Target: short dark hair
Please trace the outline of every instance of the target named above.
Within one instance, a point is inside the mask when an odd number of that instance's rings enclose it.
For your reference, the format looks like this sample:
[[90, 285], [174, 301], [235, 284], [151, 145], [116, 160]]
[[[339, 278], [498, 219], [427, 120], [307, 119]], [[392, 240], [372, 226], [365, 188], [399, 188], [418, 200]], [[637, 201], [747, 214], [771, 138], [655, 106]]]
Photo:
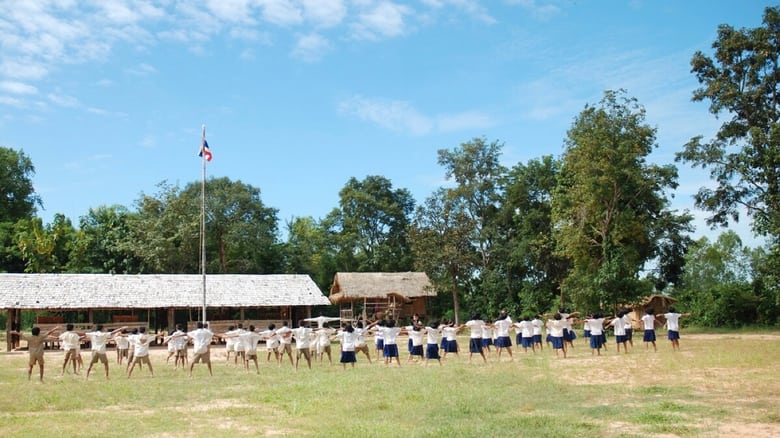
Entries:
[[32, 330], [32, 335], [34, 336], [38, 336], [40, 333], [40, 328], [38, 327], [33, 327]]

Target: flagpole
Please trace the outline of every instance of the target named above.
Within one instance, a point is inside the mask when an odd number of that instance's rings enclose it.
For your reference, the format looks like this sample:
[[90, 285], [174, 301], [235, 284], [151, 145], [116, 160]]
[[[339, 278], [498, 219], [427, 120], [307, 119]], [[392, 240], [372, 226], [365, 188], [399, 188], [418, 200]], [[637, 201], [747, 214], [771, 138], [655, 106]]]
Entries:
[[205, 143], [205, 135], [206, 129], [205, 124], [202, 127], [202, 141], [201, 146], [203, 153], [202, 154], [202, 171], [201, 194], [201, 262], [202, 284], [203, 299], [202, 312], [202, 321], [205, 326], [207, 321], [206, 316], [206, 302], [207, 298], [206, 285], [206, 262], [205, 211], [205, 193], [206, 171], [206, 154], [203, 150]]

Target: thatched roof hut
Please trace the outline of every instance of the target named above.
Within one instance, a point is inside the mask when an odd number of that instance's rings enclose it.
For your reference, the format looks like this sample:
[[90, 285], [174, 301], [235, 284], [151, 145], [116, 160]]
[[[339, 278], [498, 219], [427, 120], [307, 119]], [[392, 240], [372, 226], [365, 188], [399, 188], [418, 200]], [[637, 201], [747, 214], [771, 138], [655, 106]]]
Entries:
[[381, 272], [369, 273], [340, 272], [335, 275], [329, 298], [332, 303], [342, 305], [342, 317], [349, 319], [349, 314], [354, 311], [353, 304], [361, 302], [364, 319], [377, 313], [386, 314], [396, 319], [402, 315], [425, 314], [425, 298], [436, 296], [436, 291], [432, 286], [427, 274], [423, 272], [412, 272], [390, 273]]
[[[7, 330], [11, 329], [12, 322], [20, 321], [20, 311], [61, 312], [71, 315], [75, 312], [88, 312], [88, 321], [92, 322], [93, 311], [105, 311], [109, 313], [146, 313], [147, 323], [153, 318], [158, 326], [171, 327], [182, 319], [189, 321], [188, 311], [194, 310], [196, 316], [204, 304], [203, 276], [195, 274], [123, 275], [99, 274], [0, 274], [0, 308], [9, 312]], [[311, 316], [311, 306], [331, 305], [327, 298], [308, 275], [218, 275], [206, 276], [206, 307], [213, 310], [208, 319], [221, 319], [220, 314], [240, 314], [240, 319], [244, 319], [244, 310], [261, 315], [260, 319], [293, 319]], [[185, 315], [176, 316], [177, 312]]]
[[678, 300], [664, 295], [655, 294], [644, 298], [644, 299], [632, 307], [633, 313], [633, 318], [634, 322], [641, 321], [641, 317], [646, 314], [646, 308], [652, 308], [657, 319], [662, 323], [666, 322], [663, 314], [668, 312], [670, 306]]

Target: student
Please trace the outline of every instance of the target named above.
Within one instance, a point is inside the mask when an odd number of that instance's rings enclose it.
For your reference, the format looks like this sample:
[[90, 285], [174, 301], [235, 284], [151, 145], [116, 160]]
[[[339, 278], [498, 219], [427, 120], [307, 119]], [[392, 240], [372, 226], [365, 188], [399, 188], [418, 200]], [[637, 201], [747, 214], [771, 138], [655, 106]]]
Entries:
[[430, 325], [425, 327], [425, 331], [427, 339], [425, 359], [425, 363], [434, 359], [438, 361], [441, 366], [441, 358], [439, 354], [439, 337], [441, 332], [439, 321], [433, 321]]
[[366, 334], [368, 330], [364, 327], [362, 321], [357, 321], [357, 328], [353, 327], [356, 337], [355, 354], [357, 355], [358, 352], [363, 352], [365, 355], [370, 365], [372, 363], [370, 355], [369, 348], [366, 342]]
[[123, 364], [123, 360], [128, 358], [128, 352], [130, 344], [127, 338], [127, 330], [123, 330], [117, 334], [113, 337], [113, 341], [116, 347], [116, 356], [117, 364], [121, 366]]
[[230, 325], [224, 335], [226, 359], [226, 364], [229, 364], [231, 356], [231, 353], [233, 353], [234, 359], [234, 365], [235, 363], [235, 345], [237, 341], [237, 335], [238, 335], [236, 327], [234, 325]]
[[676, 312], [675, 307], [669, 307], [668, 312], [664, 314], [666, 321], [665, 325], [668, 331], [668, 338], [670, 341], [674, 351], [679, 351], [679, 319], [682, 317], [690, 316], [690, 313], [681, 314]]
[[574, 312], [568, 313], [565, 308], [560, 307], [558, 314], [560, 314], [565, 327], [564, 328], [564, 340], [567, 345], [572, 348], [574, 347], [573, 341], [577, 338], [576, 334], [574, 330], [572, 330], [572, 318], [581, 312]]
[[375, 341], [375, 352], [377, 357], [377, 361], [384, 356], [384, 340], [383, 336], [384, 320], [375, 321], [376, 328], [374, 337]]
[[411, 329], [407, 328], [407, 332], [409, 336], [410, 341], [412, 342], [412, 346], [409, 352], [409, 356], [407, 362], [411, 362], [414, 358], [418, 358], [421, 360], [424, 358], [423, 353], [423, 344], [424, 332], [419, 322], [414, 324]]
[[566, 324], [564, 318], [560, 313], [556, 313], [552, 320], [548, 320], [548, 331], [553, 349], [555, 352], [557, 358], [561, 350], [563, 354], [563, 358], [567, 358], [566, 344], [564, 340], [564, 331]]
[[524, 353], [527, 353], [527, 349], [530, 348], [535, 352], [535, 346], [533, 338], [533, 325], [529, 316], [525, 316], [521, 322], [515, 324], [515, 326], [517, 333], [516, 340], [518, 345], [522, 346]]
[[656, 321], [654, 313], [654, 309], [651, 307], [647, 307], [645, 311], [645, 315], [641, 319], [643, 324], [644, 330], [643, 340], [646, 346], [647, 351], [651, 342], [655, 352], [657, 352], [656, 340], [655, 327]]
[[381, 331], [384, 342], [384, 346], [383, 355], [385, 359], [385, 365], [391, 364], [394, 358], [398, 366], [400, 366], [399, 353], [397, 343], [397, 338], [403, 329], [395, 326], [395, 321], [391, 320], [387, 320], [383, 327], [379, 327], [378, 330]]
[[323, 357], [326, 353], [329, 360], [329, 364], [332, 365], [331, 346], [331, 338], [336, 332], [336, 330], [327, 326], [321, 328], [315, 329], [316, 338], [315, 342], [316, 344], [316, 353], [319, 359], [319, 363], [323, 361]]
[[445, 346], [442, 349], [442, 358], [446, 358], [447, 354], [452, 353], [459, 357], [459, 350], [457, 340], [457, 333], [463, 327], [461, 326], [456, 327], [453, 321], [446, 321], [444, 326], [442, 328], [442, 335], [443, 339], [442, 344]]
[[[482, 358], [484, 362], [488, 362], [482, 348], [482, 328], [485, 323], [481, 318], [480, 313], [474, 313], [469, 321], [464, 324], [464, 326], [470, 328], [469, 349], [469, 362], [471, 362], [473, 354], [478, 353]], [[501, 346], [501, 336], [500, 338], [501, 329], [497, 329], [496, 347], [500, 358]]]
[[239, 335], [238, 342], [242, 343], [244, 354], [244, 367], [248, 372], [249, 368], [249, 364], [250, 360], [254, 362], [257, 374], [259, 374], [259, 366], [257, 356], [257, 345], [262, 339], [262, 335], [256, 332], [255, 331], [255, 325], [249, 325], [249, 329]]
[[543, 350], [542, 331], [543, 323], [541, 319], [541, 315], [537, 314], [531, 322], [532, 324], [532, 331], [534, 346], [534, 351], [537, 345], [539, 346], [541, 352]]
[[276, 330], [276, 334], [279, 339], [279, 363], [280, 367], [283, 360], [283, 357], [286, 352], [290, 360], [291, 365], [295, 366], [292, 356], [292, 329], [288, 325], [286, 321], [282, 322], [282, 327]]
[[483, 351], [487, 357], [491, 352], [491, 346], [494, 345], [493, 337], [494, 333], [494, 327], [486, 322], [482, 328], [482, 340], [481, 340]]
[[169, 344], [173, 344], [175, 356], [175, 361], [174, 365], [176, 369], [180, 362], [182, 369], [185, 369], [187, 361], [187, 339], [183, 324], [176, 324], [176, 330], [173, 334], [173, 338], [169, 340]]
[[312, 331], [308, 326], [307, 322], [300, 319], [298, 328], [292, 330], [292, 336], [295, 340], [296, 348], [297, 352], [294, 366], [297, 371], [299, 362], [301, 356], [304, 356], [307, 362], [308, 368], [311, 369], [310, 339]]
[[93, 366], [99, 361], [104, 364], [106, 379], [109, 380], [109, 369], [106, 351], [106, 345], [109, 339], [123, 330], [127, 327], [122, 327], [111, 332], [103, 332], [103, 324], [96, 324], [94, 327], [94, 331], [86, 333], [85, 336], [90, 339], [91, 347], [91, 360], [86, 373], [86, 379], [88, 379]]
[[233, 344], [234, 358], [234, 365], [238, 365], [238, 361], [240, 360], [243, 366], [246, 368], [246, 357], [244, 345], [240, 340], [240, 337], [245, 334], [247, 330], [243, 328], [243, 323], [238, 323], [235, 332], [236, 337]]
[[201, 321], [197, 321], [196, 330], [188, 332], [184, 335], [193, 342], [193, 357], [190, 362], [189, 375], [192, 376], [194, 365], [200, 362], [206, 364], [210, 375], [213, 376], [210, 355], [210, 345], [214, 335], [209, 329], [205, 328], [205, 324]]
[[74, 375], [78, 375], [78, 363], [81, 362], [80, 353], [80, 344], [82, 337], [81, 335], [74, 331], [74, 325], [70, 323], [66, 325], [66, 331], [59, 335], [59, 339], [61, 342], [61, 346], [65, 353], [64, 361], [62, 367], [62, 375], [65, 375], [65, 370], [69, 362], [72, 363]]
[[56, 326], [42, 336], [39, 327], [33, 327], [30, 335], [23, 334], [18, 331], [14, 330], [10, 332], [12, 335], [19, 336], [21, 340], [26, 340], [29, 355], [28, 368], [28, 381], [30, 381], [33, 368], [37, 363], [39, 368], [39, 378], [40, 382], [43, 382], [44, 370], [44, 349], [46, 340], [49, 339], [52, 333], [59, 330], [60, 326]]
[[624, 318], [625, 314], [624, 310], [620, 310], [616, 316], [616, 317], [610, 320], [608, 324], [614, 328], [614, 332], [617, 352], [620, 352], [621, 343], [623, 346], [624, 352], [627, 353], [626, 325], [626, 323]]
[[591, 316], [592, 317], [585, 320], [585, 325], [589, 328], [590, 334], [590, 346], [592, 351], [592, 355], [600, 355], [601, 350], [604, 346], [603, 337], [603, 328], [605, 319], [599, 311]]
[[[626, 336], [627, 345], [630, 345], [633, 349], [633, 321], [632, 314], [633, 312], [627, 309], [623, 309], [624, 315], [623, 317]], [[623, 346], [626, 347], [626, 345]]]
[[507, 312], [504, 310], [499, 313], [498, 319], [494, 323], [496, 339], [495, 344], [499, 360], [503, 350], [506, 349], [511, 359], [513, 355], [512, 350], [512, 344], [509, 331], [513, 324], [512, 319], [508, 316]]
[[339, 338], [341, 349], [340, 363], [341, 363], [345, 370], [347, 363], [351, 364], [351, 367], [354, 368], [356, 361], [355, 349], [358, 336], [358, 334], [350, 323], [345, 323], [343, 329], [337, 332], [336, 336]]
[[267, 358], [267, 362], [270, 362], [271, 355], [273, 355], [278, 365], [281, 361], [281, 357], [278, 350], [280, 342], [279, 341], [279, 337], [276, 333], [276, 325], [272, 322], [265, 331], [259, 333], [265, 340], [266, 344]]
[[139, 365], [144, 363], [148, 365], [152, 377], [154, 377], [153, 368], [149, 356], [149, 350], [150, 342], [154, 340], [157, 336], [148, 334], [146, 334], [146, 328], [141, 326], [138, 330], [138, 334], [129, 336], [129, 340], [134, 347], [134, 352], [132, 364], [128, 372], [128, 378], [130, 378], [134, 369], [137, 364]]

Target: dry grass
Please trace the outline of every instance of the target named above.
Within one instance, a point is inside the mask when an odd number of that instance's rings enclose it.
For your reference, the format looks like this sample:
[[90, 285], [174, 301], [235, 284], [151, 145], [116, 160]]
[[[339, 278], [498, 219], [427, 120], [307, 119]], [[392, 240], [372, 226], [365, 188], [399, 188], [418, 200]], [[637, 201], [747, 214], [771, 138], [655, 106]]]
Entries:
[[0, 353], [0, 403], [0, 433], [4, 436], [40, 436], [53, 433], [64, 436], [155, 436], [159, 437], [282, 436], [572, 436], [579, 435], [617, 437], [729, 436], [780, 437], [780, 334], [710, 334], [683, 335], [681, 352], [672, 352], [666, 341], [659, 341], [659, 352], [646, 351], [640, 341], [627, 355], [609, 351], [595, 358], [580, 338], [568, 359], [556, 359], [549, 349], [540, 354], [515, 353], [515, 361], [491, 357], [489, 364], [469, 363], [465, 355], [447, 358], [443, 366], [411, 364], [389, 367], [360, 361], [355, 369], [343, 370], [340, 365], [315, 364], [312, 370], [262, 363], [260, 375], [224, 364], [224, 351], [215, 348], [214, 378], [209, 378], [204, 367], [196, 366], [194, 379], [164, 363], [165, 351], [153, 351], [156, 377], [151, 378], [146, 369], [128, 379], [112, 364], [112, 380], [106, 381], [99, 372], [85, 382], [82, 376], [58, 376], [63, 354], [48, 351], [46, 383], [26, 381], [26, 353]]

